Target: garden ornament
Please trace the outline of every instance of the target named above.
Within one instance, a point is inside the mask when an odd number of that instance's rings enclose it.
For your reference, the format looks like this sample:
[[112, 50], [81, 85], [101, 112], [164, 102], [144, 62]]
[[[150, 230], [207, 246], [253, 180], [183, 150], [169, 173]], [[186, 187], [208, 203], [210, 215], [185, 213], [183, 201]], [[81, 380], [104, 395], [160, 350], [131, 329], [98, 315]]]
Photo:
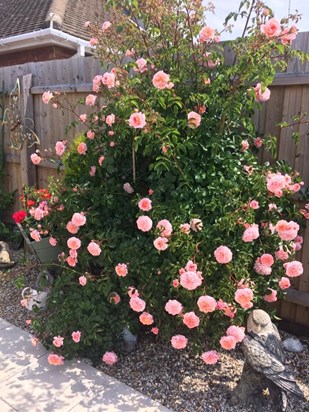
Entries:
[[36, 306], [41, 309], [44, 309], [46, 306], [46, 301], [49, 294], [49, 290], [43, 291], [39, 291], [30, 287], [27, 287], [23, 289], [22, 294], [22, 299], [23, 299], [25, 303], [25, 307], [30, 311], [32, 311], [34, 306]]
[[10, 252], [8, 244], [6, 242], [0, 241], [0, 269], [5, 269], [14, 266], [15, 262], [10, 260], [12, 259], [10, 257]]
[[295, 379], [287, 370], [284, 364], [284, 358], [281, 340], [279, 333], [275, 325], [271, 321], [270, 317], [264, 310], [256, 309], [251, 312], [248, 318], [247, 325], [247, 334], [242, 343], [242, 347], [245, 357], [245, 363], [241, 378], [233, 393], [231, 400], [233, 404], [241, 404], [245, 407], [253, 406], [258, 411], [262, 411], [262, 409], [271, 403], [275, 411], [286, 411], [287, 405], [287, 398], [289, 395], [304, 399], [304, 395], [297, 384]]

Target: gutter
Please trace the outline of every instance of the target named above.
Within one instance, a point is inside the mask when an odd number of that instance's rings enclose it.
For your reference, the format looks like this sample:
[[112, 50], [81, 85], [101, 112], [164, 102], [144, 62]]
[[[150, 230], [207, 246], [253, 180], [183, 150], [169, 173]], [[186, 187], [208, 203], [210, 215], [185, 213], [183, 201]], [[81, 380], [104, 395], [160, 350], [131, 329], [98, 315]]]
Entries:
[[52, 27], [47, 28], [15, 36], [0, 39], [0, 55], [12, 51], [24, 50], [27, 48], [31, 48], [46, 45], [56, 45], [76, 50], [79, 56], [85, 56], [85, 51], [93, 55], [93, 48], [90, 46], [89, 41], [79, 38], [55, 29]]

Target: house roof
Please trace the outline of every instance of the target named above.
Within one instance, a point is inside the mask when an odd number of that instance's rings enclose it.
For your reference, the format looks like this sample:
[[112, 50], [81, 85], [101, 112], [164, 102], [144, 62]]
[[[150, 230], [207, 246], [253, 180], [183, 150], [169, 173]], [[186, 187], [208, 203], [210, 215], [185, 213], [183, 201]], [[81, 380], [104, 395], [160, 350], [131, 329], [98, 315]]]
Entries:
[[52, 0], [0, 0], [0, 8], [1, 12], [0, 17], [0, 38], [4, 38], [31, 32], [41, 29], [45, 21]]
[[88, 30], [84, 27], [84, 21], [103, 21], [102, 0], [0, 0], [0, 39], [28, 33], [50, 27], [52, 19], [53, 21], [53, 28], [77, 37], [88, 40], [90, 37]]

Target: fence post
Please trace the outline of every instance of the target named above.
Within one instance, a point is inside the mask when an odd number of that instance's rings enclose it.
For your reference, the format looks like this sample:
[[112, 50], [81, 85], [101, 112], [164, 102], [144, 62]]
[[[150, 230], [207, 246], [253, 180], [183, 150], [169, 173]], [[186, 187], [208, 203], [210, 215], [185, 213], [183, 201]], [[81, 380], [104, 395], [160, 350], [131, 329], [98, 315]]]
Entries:
[[[32, 83], [32, 74], [27, 74], [20, 77], [20, 102], [21, 120], [24, 125], [32, 129], [34, 124], [28, 119], [33, 119], [34, 112], [33, 109], [33, 98], [30, 92]], [[33, 148], [29, 149], [27, 145], [25, 141], [21, 150], [20, 156], [21, 166], [21, 181], [23, 185], [36, 185], [36, 167], [32, 163], [30, 158], [30, 154], [34, 152]]]

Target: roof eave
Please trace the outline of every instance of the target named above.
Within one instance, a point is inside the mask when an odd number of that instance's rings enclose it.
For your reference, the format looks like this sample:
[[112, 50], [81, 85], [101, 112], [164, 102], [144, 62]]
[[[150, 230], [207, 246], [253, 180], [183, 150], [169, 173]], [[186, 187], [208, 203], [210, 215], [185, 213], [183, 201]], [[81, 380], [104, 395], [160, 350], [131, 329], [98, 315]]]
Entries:
[[88, 41], [53, 28], [48, 28], [18, 35], [0, 39], [0, 55], [8, 52], [19, 51], [33, 47], [47, 45], [56, 45], [67, 48], [77, 50], [78, 55], [84, 56], [86, 52], [93, 53], [93, 49], [90, 45]]

